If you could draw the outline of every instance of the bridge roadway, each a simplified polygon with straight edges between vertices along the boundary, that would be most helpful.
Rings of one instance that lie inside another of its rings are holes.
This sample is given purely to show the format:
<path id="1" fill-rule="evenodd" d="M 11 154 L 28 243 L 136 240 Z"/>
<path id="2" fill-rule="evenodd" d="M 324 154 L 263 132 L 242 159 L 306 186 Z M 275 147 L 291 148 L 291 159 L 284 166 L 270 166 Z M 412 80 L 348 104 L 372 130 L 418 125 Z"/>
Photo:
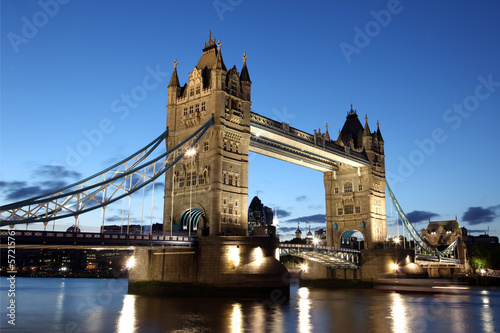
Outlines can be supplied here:
<path id="1" fill-rule="evenodd" d="M 16 230 L 14 236 L 9 236 L 10 230 L 0 230 L 0 249 L 7 248 L 10 241 L 14 241 L 15 248 L 40 248 L 41 244 L 44 248 L 92 248 L 97 247 L 101 248 L 128 249 L 139 246 L 144 247 L 194 247 L 198 246 L 198 241 L 197 237 L 193 237 L 174 235 L 143 235 L 104 233 L 79 232 L 47 231 L 20 231 Z"/>
<path id="2" fill-rule="evenodd" d="M 290 244 L 280 243 L 280 256 L 285 256 L 289 255 L 313 261 L 333 269 L 344 269 L 348 268 L 357 269 L 361 266 L 361 251 L 353 249 L 331 247 L 327 246 L 315 245 Z"/>
<path id="3" fill-rule="evenodd" d="M 14 236 L 9 236 L 12 230 L 0 230 L 0 249 L 4 249 L 9 247 L 9 242 L 13 241 L 17 249 L 30 249 L 43 247 L 60 249 L 67 248 L 99 248 L 129 250 L 135 247 L 182 247 L 186 248 L 198 246 L 198 238 L 194 236 L 190 237 L 186 235 L 143 235 L 108 233 L 74 232 L 54 231 L 23 231 L 15 230 Z M 331 268 L 359 268 L 360 262 L 360 251 L 352 249 L 338 248 L 315 245 L 290 244 L 280 243 L 280 256 L 290 255 L 314 261 Z"/>

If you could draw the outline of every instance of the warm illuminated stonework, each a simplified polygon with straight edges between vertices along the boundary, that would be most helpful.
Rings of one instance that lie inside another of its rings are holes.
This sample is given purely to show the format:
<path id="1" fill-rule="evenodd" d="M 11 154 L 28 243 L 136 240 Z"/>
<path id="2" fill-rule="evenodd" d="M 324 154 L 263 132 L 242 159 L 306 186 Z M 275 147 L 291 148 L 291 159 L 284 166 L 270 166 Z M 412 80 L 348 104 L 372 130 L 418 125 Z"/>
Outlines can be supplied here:
<path id="1" fill-rule="evenodd" d="M 192 158 L 186 157 L 171 170 L 167 171 L 165 179 L 164 230 L 170 231 L 170 222 L 173 214 L 173 230 L 186 230 L 188 224 L 186 216 L 192 201 L 192 208 L 200 214 L 193 220 L 198 233 L 204 232 L 212 236 L 219 235 L 247 235 L 248 181 L 248 153 L 250 130 L 250 102 L 251 83 L 246 64 L 246 55 L 244 55 L 241 73 L 234 67 L 228 70 L 223 62 L 220 41 L 217 45 L 211 35 L 197 64 L 189 75 L 188 83 L 180 87 L 177 71 L 177 60 L 168 89 L 167 124 L 169 132 L 167 143 L 168 150 L 187 138 L 214 115 L 214 123 L 196 147 L 196 153 Z M 172 213 L 172 185 L 174 189 L 174 210 Z"/>
<path id="2" fill-rule="evenodd" d="M 371 134 L 366 117 L 364 128 L 361 124 L 356 113 L 351 107 L 336 143 L 342 146 L 347 150 L 365 154 L 369 161 L 369 165 L 357 168 L 338 163 L 338 171 L 329 171 L 324 173 L 324 179 L 326 202 L 326 212 L 327 244 L 339 247 L 343 241 L 347 241 L 355 230 L 363 234 L 365 242 L 365 248 L 374 248 L 384 241 L 387 233 L 385 201 L 385 167 L 384 142 L 379 128 Z"/>

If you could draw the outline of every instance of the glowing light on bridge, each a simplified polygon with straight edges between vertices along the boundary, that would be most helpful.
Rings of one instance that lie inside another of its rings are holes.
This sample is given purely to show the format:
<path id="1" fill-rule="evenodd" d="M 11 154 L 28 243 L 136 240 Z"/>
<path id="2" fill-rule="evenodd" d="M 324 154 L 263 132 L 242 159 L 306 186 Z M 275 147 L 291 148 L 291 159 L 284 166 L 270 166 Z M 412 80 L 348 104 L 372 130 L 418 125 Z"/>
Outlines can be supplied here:
<path id="1" fill-rule="evenodd" d="M 302 264 L 301 267 L 302 271 L 307 272 L 307 268 L 308 268 L 306 264 Z"/>
<path id="2" fill-rule="evenodd" d="M 258 247 L 254 249 L 255 262 L 258 264 L 261 264 L 263 262 L 264 256 L 263 252 L 261 247 Z"/>
<path id="3" fill-rule="evenodd" d="M 131 268 L 135 266 L 135 257 L 133 256 L 131 257 L 130 257 L 126 264 L 126 268 Z"/>
<path id="4" fill-rule="evenodd" d="M 237 247 L 230 247 L 228 253 L 229 260 L 235 265 L 233 266 L 238 266 L 240 262 L 240 257 L 239 248 Z"/>

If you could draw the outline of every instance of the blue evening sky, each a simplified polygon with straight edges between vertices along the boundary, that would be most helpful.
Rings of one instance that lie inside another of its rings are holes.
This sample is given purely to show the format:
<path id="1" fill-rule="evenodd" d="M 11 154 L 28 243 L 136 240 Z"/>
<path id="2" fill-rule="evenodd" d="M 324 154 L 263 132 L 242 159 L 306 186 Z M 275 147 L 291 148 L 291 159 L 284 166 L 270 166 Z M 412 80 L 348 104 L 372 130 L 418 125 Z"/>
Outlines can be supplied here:
<path id="1" fill-rule="evenodd" d="M 4 204 L 20 200 L 87 176 L 136 151 L 165 130 L 166 120 L 167 87 L 176 57 L 182 86 L 198 61 L 209 32 L 222 42 L 222 53 L 226 66 L 241 69 L 245 51 L 252 84 L 253 111 L 310 133 L 328 123 L 330 134 L 335 140 L 352 102 L 363 124 L 366 113 L 372 132 L 378 120 L 385 143 L 387 177 L 403 209 L 417 222 L 417 229 L 425 227 L 428 220 L 455 219 L 474 234 L 488 230 L 497 236 L 500 231 L 500 178 L 497 173 L 499 164 L 500 82 L 499 3 L 494 1 L 270 1 L 228 0 L 202 1 L 105 1 L 51 0 L 29 1 L 6 0 L 1 3 L 1 138 L 0 202 Z M 324 226 L 325 209 L 323 174 L 252 153 L 250 169 L 249 203 L 257 192 L 265 205 L 278 208 L 281 234 L 287 238 L 299 221 L 310 221 L 313 230 Z M 106 131 L 84 156 L 75 156 L 75 152 L 88 133 L 102 125 L 103 120 L 107 123 Z M 146 94 L 128 104 L 122 99 L 152 73 Z M 82 230 L 93 231 L 99 226 L 98 218 L 82 218 Z M 161 222 L 161 189 L 156 198 L 154 221 Z M 110 216 L 116 221 L 121 213 L 117 208 Z M 71 225 L 69 221 L 61 224 L 61 228 Z M 389 235 L 395 228 L 388 226 Z"/>

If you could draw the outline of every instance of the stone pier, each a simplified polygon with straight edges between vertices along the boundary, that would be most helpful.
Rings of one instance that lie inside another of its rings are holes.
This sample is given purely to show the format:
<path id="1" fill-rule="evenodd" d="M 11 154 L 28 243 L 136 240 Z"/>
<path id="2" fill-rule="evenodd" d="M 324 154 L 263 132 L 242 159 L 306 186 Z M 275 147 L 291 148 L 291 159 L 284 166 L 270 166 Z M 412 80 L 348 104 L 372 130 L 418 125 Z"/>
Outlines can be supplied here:
<path id="1" fill-rule="evenodd" d="M 276 259 L 279 242 L 277 238 L 265 237 L 231 236 L 222 236 L 218 237 L 200 237 L 198 247 L 188 248 L 135 248 L 134 255 L 136 263 L 129 273 L 129 293 L 171 296 L 220 297 L 269 298 L 277 300 L 286 300 L 289 296 L 289 274 L 285 267 Z"/>

